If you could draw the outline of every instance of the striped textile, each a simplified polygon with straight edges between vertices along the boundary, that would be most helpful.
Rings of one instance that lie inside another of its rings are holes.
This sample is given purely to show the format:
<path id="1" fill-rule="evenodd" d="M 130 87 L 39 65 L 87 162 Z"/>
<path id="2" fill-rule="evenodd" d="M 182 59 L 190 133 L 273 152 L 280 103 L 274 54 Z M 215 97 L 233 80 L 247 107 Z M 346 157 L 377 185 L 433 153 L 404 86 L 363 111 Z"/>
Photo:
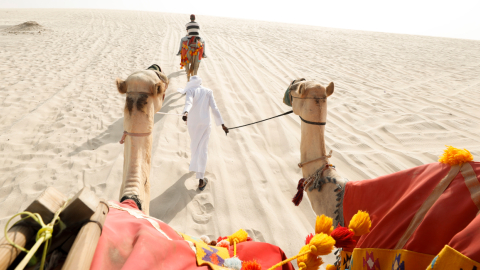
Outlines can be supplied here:
<path id="1" fill-rule="evenodd" d="M 185 25 L 186 27 L 187 33 L 188 31 L 188 36 L 199 36 L 199 33 L 200 27 L 198 23 L 193 21 L 194 22 L 190 22 Z"/>

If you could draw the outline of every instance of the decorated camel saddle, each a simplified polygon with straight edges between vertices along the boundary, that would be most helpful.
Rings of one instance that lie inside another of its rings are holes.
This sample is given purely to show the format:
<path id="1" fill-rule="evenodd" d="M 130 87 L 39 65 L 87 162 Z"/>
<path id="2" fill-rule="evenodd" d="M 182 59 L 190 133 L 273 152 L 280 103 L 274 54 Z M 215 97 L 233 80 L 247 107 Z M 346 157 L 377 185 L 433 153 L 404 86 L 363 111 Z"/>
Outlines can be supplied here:
<path id="1" fill-rule="evenodd" d="M 326 269 L 372 270 L 423 270 L 427 269 L 442 270 L 480 270 L 480 162 L 475 162 L 469 151 L 448 146 L 438 162 L 427 164 L 369 180 L 349 181 L 339 175 L 335 167 L 329 161 L 333 153 L 327 154 L 325 142 L 325 127 L 328 123 L 327 118 L 327 101 L 335 91 L 333 82 L 325 87 L 316 82 L 302 79 L 293 81 L 283 97 L 284 104 L 292 107 L 294 113 L 301 117 L 301 140 L 300 145 L 301 159 L 298 165 L 302 170 L 303 176 L 297 185 L 298 192 L 292 201 L 298 206 L 305 191 L 316 214 L 334 217 L 334 225 L 344 234 L 346 241 L 336 241 L 335 245 L 340 251 L 336 264 Z M 349 224 L 360 210 L 368 213 L 372 223 L 369 232 L 361 236 L 342 226 Z"/>
<path id="2" fill-rule="evenodd" d="M 192 56 L 194 56 L 198 55 L 198 58 L 199 62 L 202 58 L 203 54 L 203 45 L 200 41 L 200 37 L 196 36 L 192 36 L 191 38 L 186 41 L 185 40 L 182 44 L 181 55 L 181 61 L 180 65 L 182 70 L 189 62 L 188 58 L 188 54 Z"/>
<path id="3" fill-rule="evenodd" d="M 146 270 L 156 269 L 253 270 L 294 270 L 291 261 L 296 259 L 299 270 L 317 269 L 323 262 L 321 256 L 330 254 L 334 249 L 335 242 L 348 241 L 339 230 L 333 230 L 333 219 L 323 216 L 317 218 L 315 232 L 307 236 L 305 243 L 296 256 L 288 259 L 280 248 L 268 243 L 252 241 L 245 230 L 241 229 L 229 236 L 219 238 L 215 241 L 211 241 L 208 236 L 195 237 L 180 233 L 162 221 L 147 215 L 139 209 L 136 200 L 127 199 L 120 203 L 115 201 L 100 201 L 90 189 L 84 188 L 72 199 L 68 199 L 50 186 L 27 210 L 40 210 L 38 214 L 27 211 L 18 214 L 31 216 L 44 227 L 38 230 L 23 220 L 11 227 L 6 237 L 0 240 L 0 268 L 5 269 L 10 265 L 16 269 L 45 269 L 88 270 L 119 269 Z M 359 235 L 366 233 L 370 227 L 370 221 L 367 213 L 361 211 L 353 217 L 348 230 Z M 47 243 L 43 248 L 44 252 L 35 254 L 46 238 Z M 60 217 L 66 229 L 57 228 L 55 224 L 60 223 Z M 18 253 L 16 248 L 26 252 L 16 260 Z M 55 213 L 45 213 L 45 206 L 51 210 L 56 209 Z M 45 226 L 43 220 L 50 221 L 53 214 L 53 219 Z"/>
<path id="4" fill-rule="evenodd" d="M 384 269 L 401 270 L 414 269 L 469 270 L 480 269 L 480 162 L 476 162 L 456 159 L 463 154 L 450 147 L 440 162 L 428 164 L 369 180 L 350 182 L 346 183 L 343 204 L 344 221 L 348 222 L 359 209 L 367 211 L 371 215 L 372 225 L 371 232 L 357 239 L 356 244 L 343 248 L 339 269 L 358 269 L 377 270 Z"/>

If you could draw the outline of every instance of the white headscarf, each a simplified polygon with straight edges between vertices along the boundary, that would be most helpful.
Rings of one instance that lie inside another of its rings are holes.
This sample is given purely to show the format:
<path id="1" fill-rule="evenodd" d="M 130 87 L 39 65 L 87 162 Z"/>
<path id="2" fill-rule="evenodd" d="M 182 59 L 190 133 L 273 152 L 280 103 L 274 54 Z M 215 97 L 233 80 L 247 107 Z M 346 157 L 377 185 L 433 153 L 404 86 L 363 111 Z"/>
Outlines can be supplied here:
<path id="1" fill-rule="evenodd" d="M 200 87 L 202 81 L 199 75 L 195 75 L 193 76 L 192 76 L 184 89 L 180 88 L 177 91 L 182 94 L 183 94 L 187 93 L 185 92 L 191 89 L 195 89 L 199 87 Z"/>

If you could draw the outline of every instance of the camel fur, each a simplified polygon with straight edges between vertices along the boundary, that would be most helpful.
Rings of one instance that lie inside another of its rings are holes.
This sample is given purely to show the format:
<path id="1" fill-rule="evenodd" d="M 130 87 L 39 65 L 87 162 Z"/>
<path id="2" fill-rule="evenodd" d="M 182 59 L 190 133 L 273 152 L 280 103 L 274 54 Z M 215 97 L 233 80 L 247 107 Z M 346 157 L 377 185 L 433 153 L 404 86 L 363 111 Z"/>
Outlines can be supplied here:
<path id="1" fill-rule="evenodd" d="M 293 112 L 308 121 L 315 122 L 326 122 L 327 118 L 327 98 L 333 94 L 334 90 L 334 85 L 332 81 L 326 88 L 314 81 L 303 81 L 291 85 L 292 105 Z M 336 199 L 338 195 L 335 191 L 340 186 L 345 188 L 346 179 L 342 178 L 334 168 L 328 168 L 321 173 L 322 178 L 306 187 L 306 192 L 315 213 L 319 216 L 323 214 L 330 217 L 336 217 L 335 227 L 343 219 L 338 210 L 339 208 Z M 325 143 L 325 125 L 313 125 L 301 121 L 301 141 L 300 146 L 301 158 L 300 162 L 306 162 L 327 155 Z M 325 165 L 329 164 L 328 158 L 304 164 L 302 168 L 303 177 L 306 179 L 311 176 L 319 170 L 325 168 Z M 318 182 L 323 181 L 323 183 Z"/>
<path id="2" fill-rule="evenodd" d="M 126 94 L 126 101 L 124 111 L 124 130 L 130 133 L 150 133 L 150 135 L 144 137 L 126 136 L 124 146 L 124 164 L 123 177 L 119 199 L 125 196 L 138 196 L 143 206 L 143 210 L 148 216 L 149 212 L 150 192 L 150 177 L 152 142 L 152 134 L 154 123 L 154 116 L 162 107 L 168 85 L 168 79 L 163 73 L 151 70 L 143 70 L 132 73 L 125 81 L 118 78 L 116 82 L 119 94 Z"/>

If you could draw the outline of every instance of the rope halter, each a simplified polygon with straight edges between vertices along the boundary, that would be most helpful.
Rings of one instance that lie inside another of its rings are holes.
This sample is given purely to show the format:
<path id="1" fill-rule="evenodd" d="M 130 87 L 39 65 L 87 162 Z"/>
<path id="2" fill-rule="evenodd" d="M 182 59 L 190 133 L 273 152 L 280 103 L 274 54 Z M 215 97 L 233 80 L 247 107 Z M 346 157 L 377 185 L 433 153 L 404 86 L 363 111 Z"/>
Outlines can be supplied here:
<path id="1" fill-rule="evenodd" d="M 144 133 L 130 133 L 126 131 L 125 132 L 124 130 L 123 135 L 120 141 L 118 142 L 121 144 L 123 144 L 125 141 L 125 139 L 127 135 L 131 136 L 140 137 L 145 137 L 151 135 L 152 132 Z"/>
<path id="2" fill-rule="evenodd" d="M 298 167 L 301 168 L 305 165 L 312 162 L 319 160 L 327 159 L 332 157 L 332 152 L 333 152 L 331 149 L 328 155 L 325 155 L 315 159 L 309 161 L 298 163 Z"/>

